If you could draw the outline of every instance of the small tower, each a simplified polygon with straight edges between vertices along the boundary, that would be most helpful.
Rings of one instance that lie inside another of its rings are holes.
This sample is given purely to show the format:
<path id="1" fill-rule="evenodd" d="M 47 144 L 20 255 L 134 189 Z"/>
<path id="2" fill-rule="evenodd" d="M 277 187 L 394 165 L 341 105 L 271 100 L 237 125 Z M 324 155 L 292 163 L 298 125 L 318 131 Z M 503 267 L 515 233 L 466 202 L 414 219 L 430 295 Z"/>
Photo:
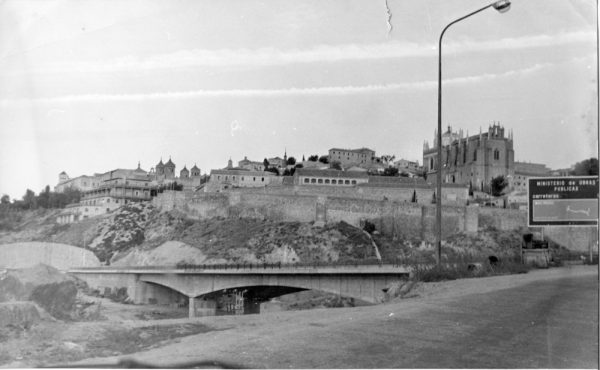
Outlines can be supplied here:
<path id="1" fill-rule="evenodd" d="M 69 178 L 68 174 L 64 171 L 62 171 L 59 175 L 59 184 L 69 180 Z"/>
<path id="2" fill-rule="evenodd" d="M 164 168 L 165 166 L 162 161 L 162 157 L 160 161 L 156 166 L 155 169 L 157 177 L 158 176 L 163 176 L 164 174 Z"/>
<path id="3" fill-rule="evenodd" d="M 138 165 L 136 169 L 134 171 L 135 173 L 140 174 L 146 174 L 146 170 L 145 172 L 142 168 L 141 170 L 141 165 L 139 161 L 138 160 Z"/>
<path id="4" fill-rule="evenodd" d="M 164 165 L 164 169 L 165 177 L 168 179 L 173 179 L 175 176 L 175 164 L 172 162 L 170 157 L 169 156 L 169 161 Z"/>
<path id="5" fill-rule="evenodd" d="M 189 178 L 189 169 L 188 171 L 186 167 L 184 164 L 184 168 L 180 171 L 180 177 L 181 179 L 185 179 Z"/>
<path id="6" fill-rule="evenodd" d="M 191 169 L 191 177 L 200 177 L 200 173 L 201 173 L 200 169 L 194 163 L 194 165 Z"/>
<path id="7" fill-rule="evenodd" d="M 232 169 L 233 167 L 233 163 L 231 157 L 228 161 L 227 169 Z"/>

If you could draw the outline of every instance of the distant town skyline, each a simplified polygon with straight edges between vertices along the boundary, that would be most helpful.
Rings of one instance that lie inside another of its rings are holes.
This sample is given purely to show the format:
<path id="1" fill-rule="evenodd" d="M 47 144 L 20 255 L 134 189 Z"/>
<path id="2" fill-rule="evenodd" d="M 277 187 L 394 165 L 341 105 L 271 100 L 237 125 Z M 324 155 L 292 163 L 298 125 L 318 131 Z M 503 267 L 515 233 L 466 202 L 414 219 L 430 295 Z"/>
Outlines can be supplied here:
<path id="1" fill-rule="evenodd" d="M 139 160 L 146 171 L 171 157 L 179 170 L 196 164 L 204 174 L 247 157 L 253 160 L 279 156 L 326 155 L 329 148 L 372 148 L 378 155 L 391 154 L 421 163 L 423 141 L 432 143 L 437 117 L 437 41 L 443 26 L 489 2 L 472 0 L 380 1 L 362 0 L 240 1 L 146 0 L 142 1 L 7 0 L 0 7 L 0 193 L 20 200 L 28 187 L 37 193 L 46 185 L 55 186 L 62 170 L 72 177 L 120 168 L 136 168 Z M 502 15 L 490 9 L 450 29 L 444 37 L 444 94 L 443 125 L 474 134 L 496 121 L 514 133 L 515 160 L 547 164 L 551 169 L 564 168 L 584 159 L 598 156 L 597 13 L 595 0 L 514 0 L 510 11 Z"/>

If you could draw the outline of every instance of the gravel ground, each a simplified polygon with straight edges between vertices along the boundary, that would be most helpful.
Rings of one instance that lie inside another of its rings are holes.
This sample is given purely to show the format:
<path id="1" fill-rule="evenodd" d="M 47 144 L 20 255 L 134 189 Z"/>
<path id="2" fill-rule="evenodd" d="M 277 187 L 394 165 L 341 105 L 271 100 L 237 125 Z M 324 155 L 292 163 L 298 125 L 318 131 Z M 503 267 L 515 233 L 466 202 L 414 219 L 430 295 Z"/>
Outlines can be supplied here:
<path id="1" fill-rule="evenodd" d="M 506 291 L 512 288 L 528 286 L 536 282 L 547 284 L 575 278 L 584 278 L 597 282 L 598 266 L 575 266 L 544 270 L 534 270 L 527 274 L 499 276 L 484 278 L 465 279 L 435 283 L 418 284 L 413 290 L 418 296 L 407 299 L 399 299 L 385 304 L 362 307 L 276 312 L 257 315 L 206 317 L 191 320 L 175 319 L 155 321 L 157 325 L 175 325 L 187 322 L 197 322 L 210 326 L 214 331 L 182 338 L 179 342 L 130 355 L 88 359 L 77 364 L 83 366 L 94 364 L 109 366 L 123 359 L 133 359 L 158 366 L 170 366 L 192 361 L 211 360 L 231 361 L 246 367 L 337 367 L 328 362 L 324 362 L 332 350 L 338 351 L 337 356 L 348 358 L 361 354 L 359 365 L 353 366 L 343 363 L 338 367 L 388 367 L 378 361 L 388 351 L 397 351 L 397 338 L 383 330 L 373 332 L 373 328 L 378 325 L 383 329 L 388 321 L 407 320 L 412 315 L 416 317 L 425 310 L 439 309 L 447 304 L 468 299 L 474 301 L 488 293 Z M 353 337 L 370 331 L 374 335 L 390 336 L 389 341 L 380 337 L 370 346 L 360 341 L 353 344 Z M 409 333 L 413 346 L 421 340 L 427 342 L 419 332 Z M 123 321 L 128 327 L 147 326 L 149 321 Z M 327 348 L 323 348 L 319 343 L 327 343 Z M 368 362 L 369 356 L 373 356 L 373 362 Z"/>

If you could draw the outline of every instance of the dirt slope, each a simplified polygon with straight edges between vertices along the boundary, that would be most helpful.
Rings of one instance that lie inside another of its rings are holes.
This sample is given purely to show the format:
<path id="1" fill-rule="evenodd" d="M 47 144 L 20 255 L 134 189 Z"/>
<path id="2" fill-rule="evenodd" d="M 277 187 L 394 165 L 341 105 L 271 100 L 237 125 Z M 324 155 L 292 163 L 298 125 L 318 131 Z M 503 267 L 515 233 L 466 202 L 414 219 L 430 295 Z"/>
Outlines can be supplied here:
<path id="1" fill-rule="evenodd" d="M 125 206 L 104 216 L 91 218 L 71 225 L 59 225 L 55 223 L 56 211 L 38 211 L 27 214 L 9 231 L 0 231 L 0 243 L 37 240 L 63 243 L 91 249 L 101 261 L 118 265 L 129 264 L 136 265 L 190 263 L 243 263 L 350 262 L 368 259 L 375 260 L 375 251 L 370 237 L 361 230 L 344 222 L 334 223 L 318 228 L 309 223 L 235 218 L 216 218 L 196 220 L 177 210 L 161 212 L 150 204 L 140 203 Z M 476 235 L 457 234 L 444 241 L 443 256 L 450 258 L 483 259 L 492 254 L 500 256 L 513 255 L 519 248 L 521 231 L 480 230 Z M 375 232 L 372 237 L 384 261 L 408 260 L 432 261 L 436 252 L 433 246 L 420 240 L 399 240 Z"/>

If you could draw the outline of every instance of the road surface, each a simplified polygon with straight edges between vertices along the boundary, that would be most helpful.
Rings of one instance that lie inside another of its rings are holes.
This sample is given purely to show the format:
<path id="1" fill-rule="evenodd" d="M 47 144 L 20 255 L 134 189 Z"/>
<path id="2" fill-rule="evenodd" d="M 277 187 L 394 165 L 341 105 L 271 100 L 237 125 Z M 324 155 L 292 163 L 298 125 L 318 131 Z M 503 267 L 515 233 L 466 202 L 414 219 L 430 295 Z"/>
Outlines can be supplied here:
<path id="1" fill-rule="evenodd" d="M 467 279 L 440 285 L 436 294 L 376 306 L 273 313 L 258 315 L 196 319 L 223 330 L 186 337 L 178 343 L 125 357 L 160 366 L 211 359 L 233 362 L 245 367 L 280 368 L 554 368 L 598 368 L 598 266 L 592 266 L 481 279 Z M 104 362 L 108 365 L 117 358 L 89 360 L 80 364 Z"/>

